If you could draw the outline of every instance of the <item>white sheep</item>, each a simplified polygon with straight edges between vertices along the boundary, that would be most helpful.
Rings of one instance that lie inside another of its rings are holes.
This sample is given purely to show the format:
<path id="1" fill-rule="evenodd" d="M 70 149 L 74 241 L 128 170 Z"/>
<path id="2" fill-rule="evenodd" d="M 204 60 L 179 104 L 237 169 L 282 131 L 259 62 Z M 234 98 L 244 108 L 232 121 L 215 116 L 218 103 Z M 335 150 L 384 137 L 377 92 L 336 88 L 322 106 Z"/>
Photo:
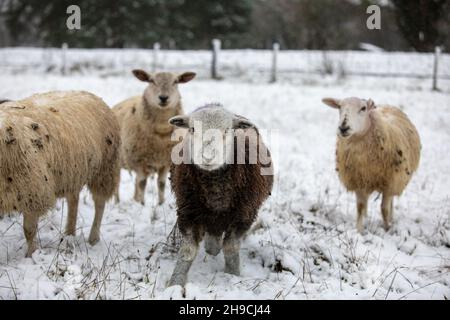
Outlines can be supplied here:
<path id="1" fill-rule="evenodd" d="M 99 239 L 99 231 L 106 201 L 112 196 L 119 179 L 119 158 L 120 136 L 117 120 L 107 105 L 99 98 L 92 94 L 85 92 L 68 91 L 70 92 L 51 92 L 43 94 L 37 94 L 23 100 L 4 102 L 0 107 L 0 215 L 12 212 L 22 212 L 24 219 L 23 228 L 28 245 L 27 256 L 31 256 L 36 247 L 35 240 L 39 217 L 53 207 L 57 198 L 65 197 L 68 202 L 68 217 L 65 234 L 75 235 L 79 194 L 83 186 L 87 185 L 93 196 L 95 207 L 95 216 L 88 242 L 94 245 Z"/>
<path id="2" fill-rule="evenodd" d="M 415 127 L 400 109 L 390 106 L 375 106 L 372 100 L 365 100 L 353 97 L 340 100 L 326 97 L 322 100 L 326 105 L 338 109 L 340 113 L 336 153 L 336 168 L 341 181 L 348 191 L 356 192 L 357 208 L 357 230 L 362 233 L 363 227 L 363 219 L 367 213 L 367 202 L 370 195 L 374 192 L 382 193 L 381 211 L 386 231 L 390 227 L 393 217 L 393 197 L 401 195 L 419 165 L 421 145 L 419 136 Z"/>
<path id="3" fill-rule="evenodd" d="M 137 172 L 134 197 L 135 201 L 144 204 L 144 198 L 147 178 L 154 173 L 158 173 L 157 184 L 158 188 L 159 204 L 164 203 L 164 193 L 166 181 L 171 162 L 170 155 L 174 143 L 170 139 L 174 128 L 168 124 L 168 119 L 174 116 L 183 114 L 180 94 L 178 90 L 178 84 L 187 82 L 195 78 L 195 73 L 189 72 L 178 74 L 164 72 L 153 74 L 148 73 L 142 70 L 132 70 L 135 77 L 149 84 L 142 95 L 130 98 L 114 106 L 113 110 L 119 121 L 122 142 L 121 153 L 121 164 L 123 168 Z M 116 202 L 119 202 L 119 193 L 117 188 L 116 193 Z"/>

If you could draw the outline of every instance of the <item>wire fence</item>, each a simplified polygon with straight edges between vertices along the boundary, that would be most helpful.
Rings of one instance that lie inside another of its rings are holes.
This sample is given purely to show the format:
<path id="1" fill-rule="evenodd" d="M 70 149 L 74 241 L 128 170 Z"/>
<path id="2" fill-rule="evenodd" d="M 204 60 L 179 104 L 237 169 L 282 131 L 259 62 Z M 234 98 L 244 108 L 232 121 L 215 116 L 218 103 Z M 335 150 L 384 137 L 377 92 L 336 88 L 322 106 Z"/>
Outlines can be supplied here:
<path id="1" fill-rule="evenodd" d="M 66 75 L 77 74 L 97 74 L 101 76 L 127 75 L 132 68 L 143 68 L 153 71 L 178 71 L 191 70 L 196 72 L 200 77 L 217 79 L 243 77 L 265 77 L 269 83 L 283 77 L 292 77 L 296 75 L 336 75 L 340 77 L 354 76 L 361 77 L 383 77 L 429 79 L 442 80 L 450 80 L 450 54 L 432 53 L 341 51 L 315 51 L 301 50 L 297 51 L 281 50 L 276 45 L 273 50 L 220 50 L 220 43 L 216 43 L 213 50 L 203 50 L 193 51 L 161 50 L 159 45 L 155 44 L 152 49 L 71 49 L 64 45 L 60 48 L 0 48 L 0 70 L 7 73 L 58 73 Z"/>

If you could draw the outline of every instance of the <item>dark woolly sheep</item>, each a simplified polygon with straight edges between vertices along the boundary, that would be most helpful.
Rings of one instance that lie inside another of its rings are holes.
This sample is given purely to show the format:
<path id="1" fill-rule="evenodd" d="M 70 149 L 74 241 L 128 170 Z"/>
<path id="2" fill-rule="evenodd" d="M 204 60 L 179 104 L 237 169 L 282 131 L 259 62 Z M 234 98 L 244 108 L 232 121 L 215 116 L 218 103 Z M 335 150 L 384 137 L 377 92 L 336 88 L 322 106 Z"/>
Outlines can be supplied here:
<path id="1" fill-rule="evenodd" d="M 245 118 L 232 114 L 219 105 L 209 105 L 198 109 L 189 115 L 172 117 L 169 121 L 174 126 L 190 129 L 183 140 L 172 152 L 172 160 L 177 163 L 171 165 L 171 186 L 176 198 L 178 225 L 183 238 L 176 267 L 168 285 L 185 285 L 188 272 L 198 250 L 199 243 L 205 235 L 205 248 L 207 253 L 217 255 L 223 246 L 225 261 L 225 272 L 240 275 L 239 259 L 240 240 L 251 226 L 257 216 L 259 208 L 271 193 L 273 182 L 273 168 L 270 155 L 256 127 Z M 182 164 L 177 159 L 177 150 L 182 159 Z"/>

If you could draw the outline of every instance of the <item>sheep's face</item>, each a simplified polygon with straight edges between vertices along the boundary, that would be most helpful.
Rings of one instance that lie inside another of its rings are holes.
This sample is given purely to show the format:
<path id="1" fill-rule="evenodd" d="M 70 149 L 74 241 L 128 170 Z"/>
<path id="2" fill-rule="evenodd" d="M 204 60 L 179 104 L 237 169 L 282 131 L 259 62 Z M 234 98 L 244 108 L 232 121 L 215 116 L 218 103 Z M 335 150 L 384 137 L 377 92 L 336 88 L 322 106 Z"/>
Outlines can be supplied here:
<path id="1" fill-rule="evenodd" d="M 188 162 L 196 165 L 203 170 L 212 171 L 220 168 L 227 164 L 232 164 L 234 160 L 234 143 L 235 129 L 242 129 L 249 128 L 254 126 L 251 122 L 228 111 L 219 105 L 209 105 L 200 108 L 188 115 L 174 117 L 169 120 L 169 123 L 181 128 L 187 128 L 188 132 L 184 138 L 184 142 L 186 147 L 183 151 L 188 152 Z"/>
<path id="2" fill-rule="evenodd" d="M 367 100 L 351 97 L 353 98 L 346 98 L 342 100 L 331 98 L 325 98 L 321 100 L 326 104 L 331 107 L 339 109 L 340 117 L 337 135 L 341 138 L 347 138 L 353 135 L 362 135 L 367 131 L 370 125 L 370 112 L 375 106 L 372 100 Z"/>
<path id="3" fill-rule="evenodd" d="M 177 106 L 181 98 L 178 88 L 178 84 L 188 82 L 194 78 L 196 74 L 192 72 L 187 72 L 180 74 L 176 74 L 165 72 L 151 74 L 139 69 L 133 71 L 134 76 L 142 81 L 150 83 L 144 92 L 144 96 L 147 102 L 152 106 L 156 106 L 161 109 L 174 108 Z"/>

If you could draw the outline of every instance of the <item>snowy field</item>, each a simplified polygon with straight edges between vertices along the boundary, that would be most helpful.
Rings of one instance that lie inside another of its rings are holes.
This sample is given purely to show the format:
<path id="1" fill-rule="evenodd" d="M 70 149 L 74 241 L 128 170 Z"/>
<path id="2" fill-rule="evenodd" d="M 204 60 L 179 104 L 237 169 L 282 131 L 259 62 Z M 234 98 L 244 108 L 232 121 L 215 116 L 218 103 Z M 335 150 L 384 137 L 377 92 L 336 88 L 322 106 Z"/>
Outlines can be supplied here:
<path id="1" fill-rule="evenodd" d="M 450 293 L 450 81 L 440 81 L 441 92 L 430 92 L 431 80 L 351 77 L 343 78 L 302 75 L 274 84 L 267 84 L 267 79 L 213 81 L 198 79 L 180 87 L 186 112 L 206 102 L 219 101 L 232 111 L 247 116 L 262 129 L 276 129 L 280 139 L 267 141 L 275 153 L 275 165 L 278 169 L 274 191 L 261 210 L 258 220 L 241 245 L 241 277 L 225 274 L 223 256 L 207 256 L 202 247 L 191 269 L 185 294 L 187 299 L 449 299 Z M 165 299 L 182 297 L 179 288 L 165 288 L 176 261 L 176 254 L 167 238 L 175 221 L 174 199 L 170 190 L 166 190 L 167 201 L 163 206 L 156 206 L 156 187 L 155 178 L 148 186 L 145 206 L 135 203 L 132 198 L 134 184 L 132 175 L 122 170 L 121 204 L 109 203 L 105 211 L 100 243 L 93 247 L 86 243 L 93 216 L 93 203 L 87 191 L 83 191 L 80 201 L 77 237 L 63 237 L 68 204 L 63 200 L 39 222 L 39 248 L 30 259 L 24 258 L 26 247 L 20 215 L 6 216 L 0 220 L 0 299 Z M 385 233 L 379 209 L 381 201 L 375 194 L 370 200 L 369 213 L 363 236 L 355 231 L 356 212 L 354 196 L 346 192 L 339 182 L 334 168 L 335 136 L 338 114 L 320 102 L 323 96 L 339 97 L 354 96 L 373 99 L 377 103 L 388 103 L 400 106 L 417 126 L 423 144 L 421 165 L 402 197 L 394 201 L 394 227 Z M 145 86 L 126 72 L 115 76 L 93 74 L 64 76 L 39 72 L 2 72 L 0 79 L 0 98 L 18 99 L 39 92 L 60 89 L 81 89 L 93 92 L 112 105 L 129 96 L 141 93 Z"/>

